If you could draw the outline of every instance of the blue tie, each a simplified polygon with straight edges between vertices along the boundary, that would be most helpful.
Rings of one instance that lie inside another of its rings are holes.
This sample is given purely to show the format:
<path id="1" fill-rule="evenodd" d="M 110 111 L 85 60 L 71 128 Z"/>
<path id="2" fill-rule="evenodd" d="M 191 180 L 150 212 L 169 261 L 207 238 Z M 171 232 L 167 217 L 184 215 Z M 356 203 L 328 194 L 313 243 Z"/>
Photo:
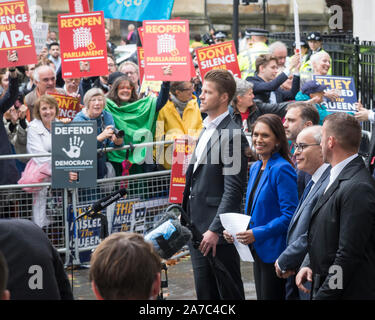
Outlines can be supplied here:
<path id="1" fill-rule="evenodd" d="M 301 198 L 300 203 L 302 204 L 305 199 L 306 198 L 314 183 L 312 179 L 311 179 L 305 188 Z"/>

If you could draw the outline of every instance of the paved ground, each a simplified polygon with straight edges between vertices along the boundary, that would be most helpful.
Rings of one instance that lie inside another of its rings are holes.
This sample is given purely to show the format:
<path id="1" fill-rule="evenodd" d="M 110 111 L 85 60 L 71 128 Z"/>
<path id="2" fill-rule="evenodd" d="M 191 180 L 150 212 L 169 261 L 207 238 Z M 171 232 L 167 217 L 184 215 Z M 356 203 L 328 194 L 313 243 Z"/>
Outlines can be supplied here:
<path id="1" fill-rule="evenodd" d="M 165 297 L 169 300 L 195 300 L 196 298 L 194 287 L 193 273 L 190 258 L 189 256 L 179 260 L 175 265 L 170 265 L 167 272 L 168 278 L 168 289 L 163 291 Z M 76 300 L 92 300 L 96 298 L 93 295 L 89 281 L 89 269 L 85 268 L 70 270 L 67 271 L 70 281 L 72 281 L 72 272 L 73 274 L 73 293 Z M 246 299 L 249 300 L 256 300 L 255 287 L 253 276 L 252 263 L 246 262 L 247 263 L 241 262 L 241 270 L 244 283 Z"/>

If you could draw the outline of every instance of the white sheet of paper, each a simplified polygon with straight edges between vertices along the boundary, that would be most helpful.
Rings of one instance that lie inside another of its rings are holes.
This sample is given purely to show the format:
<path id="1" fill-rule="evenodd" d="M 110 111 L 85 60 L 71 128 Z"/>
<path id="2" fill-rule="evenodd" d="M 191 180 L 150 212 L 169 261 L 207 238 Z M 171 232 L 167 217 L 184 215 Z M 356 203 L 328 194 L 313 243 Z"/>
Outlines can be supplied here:
<path id="1" fill-rule="evenodd" d="M 239 243 L 235 236 L 238 232 L 242 232 L 247 230 L 248 225 L 250 221 L 250 216 L 244 214 L 232 213 L 225 213 L 220 215 L 220 219 L 223 226 L 234 238 L 234 244 L 239 254 L 242 261 L 246 261 L 253 262 L 254 260 L 251 253 L 249 246 Z"/>

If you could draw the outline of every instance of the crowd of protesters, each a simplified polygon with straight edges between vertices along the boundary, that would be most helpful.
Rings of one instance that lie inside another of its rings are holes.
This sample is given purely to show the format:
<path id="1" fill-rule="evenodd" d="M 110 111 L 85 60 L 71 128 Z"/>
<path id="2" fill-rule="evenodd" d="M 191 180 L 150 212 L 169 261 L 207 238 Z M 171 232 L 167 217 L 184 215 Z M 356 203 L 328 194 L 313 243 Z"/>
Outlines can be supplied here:
<path id="1" fill-rule="evenodd" d="M 311 290 L 313 298 L 374 298 L 374 287 L 363 290 L 365 282 L 355 279 L 360 284 L 354 285 L 344 277 L 344 287 L 354 291 L 331 292 L 327 265 L 336 264 L 341 266 L 350 278 L 357 267 L 370 278 L 374 268 L 374 249 L 369 248 L 369 241 L 374 238 L 374 216 L 367 211 L 375 212 L 373 195 L 364 200 L 367 207 L 359 211 L 358 222 L 350 226 L 334 225 L 334 218 L 341 218 L 343 207 L 352 204 L 346 197 L 361 191 L 363 195 L 375 190 L 375 183 L 368 178 L 358 153 L 361 136 L 359 122 L 351 115 L 329 113 L 322 102 L 338 98 L 338 92 L 312 80 L 314 75 L 332 75 L 330 55 L 323 50 L 321 34 L 313 32 L 301 42 L 302 51 L 288 58 L 286 45 L 278 41 L 268 46 L 268 31 L 260 29 L 246 29 L 238 57 L 241 77 L 228 82 L 235 90 L 226 105 L 232 122 L 247 135 L 246 157 L 251 166 L 244 213 L 252 216 L 248 231 L 236 235 L 237 241 L 249 246 L 254 258 L 254 275 L 258 299 L 306 299 L 305 281 L 315 276 Z M 58 107 L 56 100 L 47 93 L 59 93 L 77 97 L 81 100 L 82 109 L 72 121 L 96 120 L 97 124 L 97 148 L 118 147 L 140 143 L 134 138 L 138 130 L 151 132 L 150 141 L 169 140 L 184 137 L 197 141 L 203 130 L 209 130 L 215 103 L 207 98 L 210 93 L 199 74 L 194 49 L 204 45 L 199 36 L 195 36 L 190 48 L 198 76 L 188 81 L 162 82 L 159 92 L 149 95 L 142 92 L 138 65 L 130 60 L 117 65 L 114 56 L 116 45 L 110 41 L 110 33 L 106 28 L 106 37 L 108 48 L 108 74 L 90 78 L 62 79 L 60 47 L 56 34 L 52 31 L 37 64 L 0 70 L 0 108 L 3 118 L 0 133 L 2 140 L 0 148 L 0 155 L 19 153 L 51 153 L 51 123 L 57 121 Z M 97 178 L 109 177 L 109 165 L 116 176 L 170 169 L 172 161 L 171 148 L 164 147 L 150 152 L 146 148 L 140 152 L 117 150 L 107 153 L 98 153 Z M 51 157 L 36 157 L 29 160 L 0 160 L 0 185 L 49 181 L 51 177 Z M 101 277 L 105 269 L 98 257 L 105 254 L 105 245 L 93 257 L 95 268 L 91 274 L 94 292 L 98 298 L 129 297 L 122 292 L 112 293 Z M 339 188 L 335 179 L 328 178 L 327 167 L 338 176 L 335 166 L 348 158 L 356 163 L 345 172 L 347 180 L 353 179 L 351 173 L 359 171 L 363 181 L 357 192 L 345 184 Z M 40 228 L 50 224 L 44 212 L 46 204 L 46 187 L 33 191 L 33 220 Z M 159 268 L 159 262 L 151 251 L 155 267 L 146 289 L 134 297 L 156 297 L 160 275 L 155 269 Z M 228 36 L 224 31 L 213 31 L 203 40 L 210 44 L 224 42 Z M 234 236 L 219 228 L 217 246 L 231 245 L 235 241 Z M 373 112 L 367 110 L 358 102 L 359 121 L 374 120 Z M 327 227 L 322 227 L 317 221 L 326 222 L 316 211 L 328 212 L 331 208 L 332 219 Z M 315 209 L 311 203 L 317 204 L 328 188 L 332 197 Z M 136 31 L 130 25 L 126 43 L 136 43 Z M 354 238 L 348 250 L 342 247 L 349 241 L 340 231 Z M 356 219 L 355 212 L 342 219 L 347 224 Z M 207 241 L 204 257 L 210 248 L 216 248 L 216 243 Z M 70 181 L 78 180 L 78 172 L 69 172 Z M 319 184 L 312 196 L 309 181 Z M 330 241 L 322 238 L 329 231 L 335 234 Z M 113 245 L 122 240 L 114 238 L 104 244 Z M 173 78 L 171 66 L 162 69 Z M 136 237 L 134 247 L 143 246 L 142 241 Z M 336 186 L 341 193 L 334 194 L 329 186 Z M 324 249 L 317 239 L 329 242 Z M 1 291 L 6 289 L 0 284 L 0 296 L 10 296 Z M 338 126 L 348 129 L 345 134 L 337 130 Z M 310 220 L 314 211 L 315 217 L 313 225 Z M 38 172 L 32 177 L 26 172 Z M 105 272 L 109 280 L 114 275 Z M 145 251 L 150 256 L 150 249 L 146 246 Z M 219 98 L 225 93 L 218 91 Z"/>

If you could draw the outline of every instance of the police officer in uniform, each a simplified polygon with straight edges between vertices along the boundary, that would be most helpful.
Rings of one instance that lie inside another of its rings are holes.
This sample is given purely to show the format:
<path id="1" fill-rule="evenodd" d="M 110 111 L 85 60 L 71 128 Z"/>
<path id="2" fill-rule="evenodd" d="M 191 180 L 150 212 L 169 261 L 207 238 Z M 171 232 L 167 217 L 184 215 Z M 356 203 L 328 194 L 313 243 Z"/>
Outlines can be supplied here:
<path id="1" fill-rule="evenodd" d="M 242 51 L 238 56 L 238 61 L 241 73 L 241 78 L 245 79 L 250 76 L 253 76 L 255 72 L 255 62 L 257 57 L 262 54 L 267 54 L 269 50 L 266 43 L 267 41 L 268 31 L 263 29 L 254 28 L 252 29 L 246 29 L 245 36 L 248 40 L 249 49 Z"/>

